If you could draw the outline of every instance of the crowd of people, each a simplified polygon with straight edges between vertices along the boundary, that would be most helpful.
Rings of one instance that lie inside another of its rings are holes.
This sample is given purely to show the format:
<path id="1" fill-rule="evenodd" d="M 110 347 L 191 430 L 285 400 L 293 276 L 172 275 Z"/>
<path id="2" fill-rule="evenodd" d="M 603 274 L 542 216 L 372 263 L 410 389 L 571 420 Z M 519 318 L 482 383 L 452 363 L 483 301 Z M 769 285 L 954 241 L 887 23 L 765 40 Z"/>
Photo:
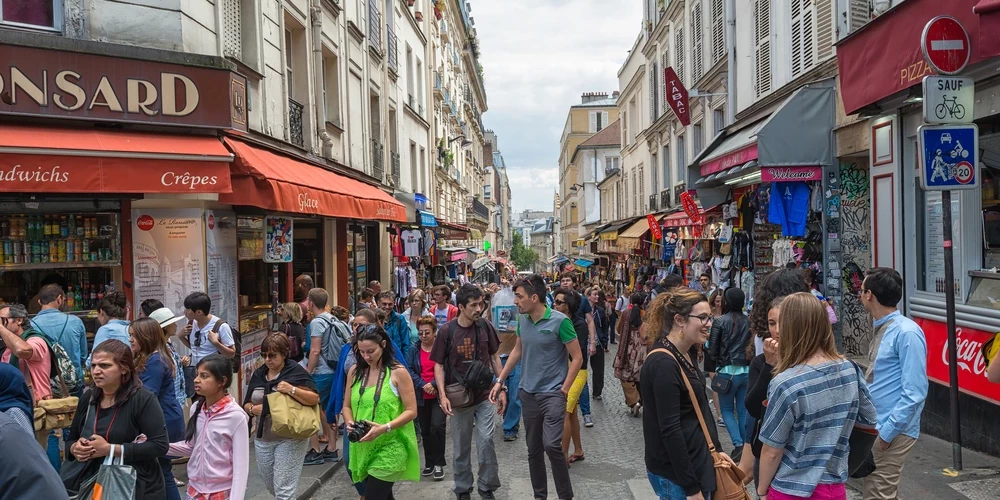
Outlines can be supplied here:
<path id="1" fill-rule="evenodd" d="M 903 292 L 899 273 L 878 267 L 867 272 L 859 299 L 874 319 L 875 337 L 865 368 L 845 358 L 835 347 L 828 305 L 799 269 L 778 269 L 756 286 L 750 311 L 743 290 L 717 288 L 706 274 L 686 286 L 677 274 L 616 294 L 611 285 L 566 272 L 552 285 L 540 275 L 523 276 L 515 283 L 440 285 L 399 298 L 372 282 L 359 299 L 355 313 L 333 304 L 329 294 L 304 274 L 295 280 L 295 301 L 279 306 L 279 325 L 260 343 L 262 365 L 251 374 L 242 402 L 231 394 L 239 335 L 212 311 L 209 295 L 191 293 L 180 316 L 153 299 L 141 303 L 131 323 L 126 297 L 118 291 L 106 295 L 98 306 L 100 325 L 90 353 L 80 319 L 60 311 L 66 295 L 58 284 L 47 284 L 37 296 L 42 312 L 30 319 L 24 305 L 8 304 L 0 307 L 0 338 L 5 346 L 0 367 L 0 443 L 38 442 L 14 459 L 0 457 L 8 484 L 55 499 L 88 493 L 107 456 L 120 457 L 135 470 L 135 498 L 189 499 L 245 499 L 252 446 L 258 475 L 275 499 L 294 499 L 303 467 L 343 460 L 357 493 L 365 500 L 393 500 L 395 482 L 444 479 L 450 466 L 456 499 L 493 499 L 501 484 L 495 440 L 500 425 L 504 441 L 516 441 L 523 426 L 533 497 L 548 499 L 548 467 L 559 499 L 574 498 L 570 467 L 585 458 L 581 428 L 595 426 L 589 404 L 604 397 L 605 353 L 618 344 L 612 364 L 630 414 L 641 420 L 648 480 L 660 499 L 708 499 L 729 487 L 727 477 L 771 500 L 798 498 L 843 499 L 847 477 L 864 477 L 864 499 L 895 499 L 902 468 L 919 435 L 920 414 L 927 394 L 926 343 L 919 327 L 896 309 Z M 513 332 L 496 331 L 489 306 L 501 290 L 512 295 L 518 313 Z M 34 408 L 66 398 L 77 406 L 64 425 L 37 425 Z M 186 461 L 187 484 L 174 478 L 172 466 Z M 725 428 L 734 447 L 724 451 L 718 433 Z M 180 357 L 171 344 L 175 338 L 191 352 Z M 305 429 L 289 420 L 289 411 L 307 419 Z M 445 445 L 448 431 L 453 439 L 450 458 Z"/>

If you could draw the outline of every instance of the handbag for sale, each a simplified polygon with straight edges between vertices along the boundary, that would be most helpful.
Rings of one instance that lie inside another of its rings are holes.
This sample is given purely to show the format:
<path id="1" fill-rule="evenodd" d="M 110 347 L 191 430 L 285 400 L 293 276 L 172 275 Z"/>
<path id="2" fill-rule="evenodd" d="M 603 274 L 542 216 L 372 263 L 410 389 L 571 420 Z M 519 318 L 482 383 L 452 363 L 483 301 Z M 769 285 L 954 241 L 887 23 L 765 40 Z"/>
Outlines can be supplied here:
<path id="1" fill-rule="evenodd" d="M 114 500 L 135 498 L 137 474 L 133 467 L 125 465 L 123 456 L 114 457 L 115 447 L 120 445 L 111 445 L 111 451 L 99 469 L 93 489 L 91 500 Z M 122 455 L 125 453 L 122 448 Z"/>
<path id="2" fill-rule="evenodd" d="M 708 430 L 698 399 L 685 371 L 681 369 L 682 376 L 705 438 L 713 461 L 716 480 L 716 489 L 710 497 L 714 500 L 752 500 L 744 485 L 745 474 L 730 461 L 725 459 L 715 448 L 712 438 Z M 668 350 L 663 348 L 650 351 L 647 355 L 660 351 L 667 354 L 676 360 L 676 356 Z"/>
<path id="3" fill-rule="evenodd" d="M 319 432 L 321 425 L 321 421 L 319 405 L 306 406 L 300 403 L 290 396 L 277 392 L 271 392 L 267 397 L 272 431 L 280 437 L 298 440 L 308 438 Z"/>

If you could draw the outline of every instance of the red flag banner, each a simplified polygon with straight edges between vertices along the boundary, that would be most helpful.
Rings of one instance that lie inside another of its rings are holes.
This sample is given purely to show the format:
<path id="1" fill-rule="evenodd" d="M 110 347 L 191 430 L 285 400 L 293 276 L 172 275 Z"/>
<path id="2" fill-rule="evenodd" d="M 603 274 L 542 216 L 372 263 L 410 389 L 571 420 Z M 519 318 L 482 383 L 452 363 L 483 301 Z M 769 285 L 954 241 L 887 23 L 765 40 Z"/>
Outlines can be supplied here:
<path id="1" fill-rule="evenodd" d="M 654 242 L 659 243 L 662 238 L 662 233 L 661 228 L 657 219 L 653 214 L 648 214 L 646 217 L 651 233 L 652 238 Z"/>
<path id="2" fill-rule="evenodd" d="M 694 224 L 702 224 L 702 216 L 696 202 L 690 192 L 691 191 L 686 191 L 681 194 L 680 198 L 682 206 L 685 212 Z"/>

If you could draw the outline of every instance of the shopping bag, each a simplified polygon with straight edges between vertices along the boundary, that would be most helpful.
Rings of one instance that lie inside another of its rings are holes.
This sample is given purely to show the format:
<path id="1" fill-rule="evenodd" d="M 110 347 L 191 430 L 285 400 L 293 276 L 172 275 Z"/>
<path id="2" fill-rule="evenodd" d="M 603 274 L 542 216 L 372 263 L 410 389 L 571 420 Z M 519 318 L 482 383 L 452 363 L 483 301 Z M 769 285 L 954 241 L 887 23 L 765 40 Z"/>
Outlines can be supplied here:
<path id="1" fill-rule="evenodd" d="M 279 436 L 291 439 L 304 439 L 320 432 L 321 425 L 319 405 L 305 406 L 291 397 L 279 392 L 273 392 L 267 396 L 272 431 Z"/>
<path id="2" fill-rule="evenodd" d="M 115 447 L 120 445 L 111 445 L 110 453 L 101 466 L 97 475 L 90 500 L 130 500 L 135 498 L 137 475 L 133 467 L 125 465 L 123 457 L 115 457 Z"/>

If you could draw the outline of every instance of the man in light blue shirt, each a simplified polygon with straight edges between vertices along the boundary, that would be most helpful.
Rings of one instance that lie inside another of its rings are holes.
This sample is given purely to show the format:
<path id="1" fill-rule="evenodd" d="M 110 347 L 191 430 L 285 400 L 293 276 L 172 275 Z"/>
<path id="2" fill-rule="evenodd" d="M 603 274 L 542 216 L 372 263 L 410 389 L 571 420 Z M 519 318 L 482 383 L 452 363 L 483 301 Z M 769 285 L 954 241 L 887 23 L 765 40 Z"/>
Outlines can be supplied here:
<path id="1" fill-rule="evenodd" d="M 916 323 L 899 312 L 896 306 L 902 298 L 902 278 L 894 269 L 874 268 L 869 270 L 863 283 L 860 299 L 864 307 L 874 318 L 875 333 L 868 355 L 869 368 L 866 374 L 871 395 L 877 411 L 877 430 L 879 434 L 873 449 L 876 471 L 864 479 L 864 500 L 896 499 L 903 463 L 919 437 L 920 417 L 928 391 L 926 339 L 922 330 Z"/>
<path id="2" fill-rule="evenodd" d="M 52 342 L 57 342 L 66 350 L 75 369 L 78 380 L 83 380 L 83 365 L 88 355 L 88 348 L 84 324 L 80 318 L 60 311 L 65 301 L 65 294 L 61 286 L 53 283 L 42 287 L 38 295 L 41 311 L 30 321 L 34 328 L 44 334 Z"/>

